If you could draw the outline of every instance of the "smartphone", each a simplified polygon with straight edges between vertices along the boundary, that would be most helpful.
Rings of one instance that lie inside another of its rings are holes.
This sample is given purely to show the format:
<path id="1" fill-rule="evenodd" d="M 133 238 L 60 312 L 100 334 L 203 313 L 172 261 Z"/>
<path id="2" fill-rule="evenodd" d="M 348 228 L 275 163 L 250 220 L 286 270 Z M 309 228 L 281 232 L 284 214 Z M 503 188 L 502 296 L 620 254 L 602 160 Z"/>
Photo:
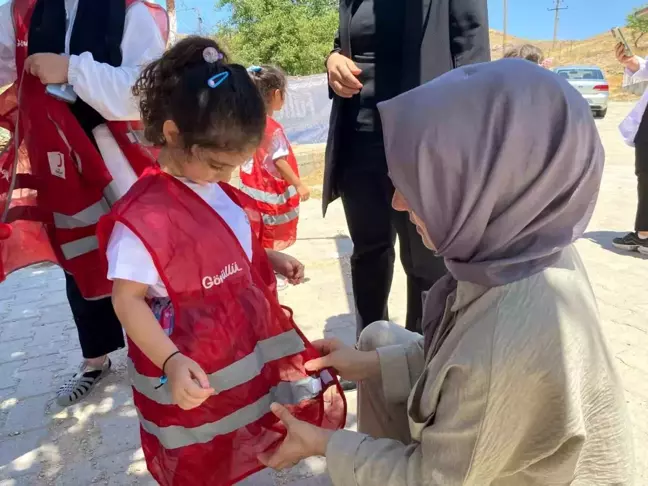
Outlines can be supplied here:
<path id="1" fill-rule="evenodd" d="M 629 57 L 633 57 L 634 55 L 630 46 L 626 40 L 620 28 L 616 27 L 611 29 L 611 33 L 615 38 L 617 42 L 624 45 L 625 55 Z"/>
<path id="2" fill-rule="evenodd" d="M 72 86 L 68 84 L 48 84 L 46 87 L 46 93 L 53 97 L 57 99 L 65 102 L 71 104 L 75 103 L 78 97 L 74 90 Z"/>

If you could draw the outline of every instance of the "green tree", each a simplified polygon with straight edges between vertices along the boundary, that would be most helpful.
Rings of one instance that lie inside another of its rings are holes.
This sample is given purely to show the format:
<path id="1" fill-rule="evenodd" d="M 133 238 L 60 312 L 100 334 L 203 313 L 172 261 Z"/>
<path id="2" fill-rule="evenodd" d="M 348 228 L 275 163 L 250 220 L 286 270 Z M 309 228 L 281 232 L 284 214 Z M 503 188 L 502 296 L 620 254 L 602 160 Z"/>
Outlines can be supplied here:
<path id="1" fill-rule="evenodd" d="M 234 60 L 245 65 L 256 64 L 274 64 L 280 66 L 290 75 L 306 75 L 324 72 L 324 59 L 331 49 L 338 23 L 337 0 L 218 0 L 218 6 L 231 8 L 231 19 L 219 27 L 218 38 L 225 44 Z"/>
<path id="2" fill-rule="evenodd" d="M 638 44 L 641 39 L 648 31 L 648 15 L 644 15 L 640 16 L 637 13 L 647 8 L 648 4 L 643 5 L 643 6 L 636 8 L 628 15 L 626 20 L 627 26 L 632 32 L 634 41 L 635 47 L 639 47 Z"/>

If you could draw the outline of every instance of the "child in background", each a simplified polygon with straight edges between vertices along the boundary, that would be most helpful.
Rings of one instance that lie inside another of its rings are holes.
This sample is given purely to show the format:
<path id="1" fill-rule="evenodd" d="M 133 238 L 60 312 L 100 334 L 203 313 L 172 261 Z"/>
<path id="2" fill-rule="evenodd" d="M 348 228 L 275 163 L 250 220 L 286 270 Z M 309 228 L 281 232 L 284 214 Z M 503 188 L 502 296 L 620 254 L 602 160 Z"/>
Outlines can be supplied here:
<path id="1" fill-rule="evenodd" d="M 108 277 L 114 281 L 112 303 L 129 339 L 129 372 L 140 423 L 143 450 L 150 473 L 163 486 L 185 484 L 218 486 L 233 484 L 263 467 L 257 457 L 270 449 L 286 434 L 269 407 L 274 402 L 286 403 L 307 421 L 336 428 L 344 425 L 344 400 L 334 378 L 327 373 L 309 376 L 302 364 L 318 354 L 297 329 L 288 310 L 283 310 L 277 301 L 275 271 L 295 284 L 302 282 L 304 267 L 295 258 L 261 247 L 262 218 L 251 199 L 225 183 L 239 166 L 251 157 L 263 137 L 266 121 L 265 104 L 244 67 L 230 64 L 212 39 L 192 37 L 182 40 L 145 69 L 133 91 L 139 97 L 146 138 L 160 148 L 160 168 L 148 171 L 100 222 L 98 236 L 108 261 Z"/>
<path id="2" fill-rule="evenodd" d="M 523 45 L 511 48 L 504 53 L 504 58 L 521 58 L 539 65 L 546 68 L 550 68 L 553 60 L 545 58 L 543 51 L 539 48 L 531 44 Z"/>
<path id="3" fill-rule="evenodd" d="M 263 247 L 276 250 L 282 250 L 294 244 L 296 238 L 300 201 L 307 201 L 310 196 L 310 189 L 300 180 L 297 162 L 289 142 L 280 124 L 272 118 L 274 113 L 281 110 L 284 104 L 288 79 L 279 68 L 272 66 L 253 66 L 248 69 L 249 74 L 260 92 L 266 106 L 267 122 L 262 142 L 252 158 L 240 168 L 241 190 L 255 199 L 262 214 L 265 227 L 263 238 Z"/>

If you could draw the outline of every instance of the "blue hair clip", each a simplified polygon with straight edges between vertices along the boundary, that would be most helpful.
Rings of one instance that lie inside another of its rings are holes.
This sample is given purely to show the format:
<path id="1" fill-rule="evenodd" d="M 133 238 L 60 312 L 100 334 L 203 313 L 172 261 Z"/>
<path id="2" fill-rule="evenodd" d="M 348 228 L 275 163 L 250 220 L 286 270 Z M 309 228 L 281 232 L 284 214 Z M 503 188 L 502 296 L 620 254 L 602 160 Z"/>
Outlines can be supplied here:
<path id="1" fill-rule="evenodd" d="M 249 71 L 247 72 L 258 73 L 262 71 L 262 67 L 258 66 L 250 66 L 247 70 Z"/>
<path id="2" fill-rule="evenodd" d="M 228 71 L 224 71 L 211 77 L 207 82 L 207 83 L 210 88 L 215 88 L 219 86 L 229 77 L 229 73 Z"/>

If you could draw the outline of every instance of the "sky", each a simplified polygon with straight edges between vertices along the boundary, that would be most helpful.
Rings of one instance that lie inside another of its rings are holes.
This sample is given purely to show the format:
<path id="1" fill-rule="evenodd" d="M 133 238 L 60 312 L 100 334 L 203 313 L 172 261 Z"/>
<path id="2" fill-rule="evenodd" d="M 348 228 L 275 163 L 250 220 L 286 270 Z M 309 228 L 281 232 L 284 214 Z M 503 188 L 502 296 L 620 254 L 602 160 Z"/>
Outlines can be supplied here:
<path id="1" fill-rule="evenodd" d="M 560 12 L 559 39 L 579 40 L 599 34 L 615 26 L 624 25 L 626 16 L 635 7 L 645 4 L 648 0 L 563 0 L 562 5 L 569 8 Z M 508 0 L 508 30 L 511 35 L 532 40 L 540 40 L 551 39 L 553 35 L 554 13 L 546 10 L 553 7 L 555 0 Z M 227 12 L 215 10 L 215 0 L 176 0 L 178 13 L 178 30 L 184 33 L 198 33 L 198 17 L 202 17 L 203 33 L 213 32 L 219 21 L 227 19 Z M 503 24 L 503 0 L 488 0 L 490 23 L 491 28 L 502 30 Z"/>
<path id="2" fill-rule="evenodd" d="M 560 12 L 559 38 L 565 40 L 581 40 L 602 33 L 611 28 L 625 24 L 625 17 L 636 7 L 646 4 L 648 0 L 561 0 L 561 5 L 569 8 Z M 554 13 L 546 10 L 554 6 L 556 0 L 508 0 L 508 30 L 511 35 L 531 40 L 547 40 L 553 37 Z M 182 33 L 199 33 L 206 34 L 215 32 L 219 22 L 227 19 L 228 11 L 215 9 L 216 0 L 176 0 L 178 23 L 178 30 Z M 491 28 L 502 30 L 503 24 L 503 0 L 488 0 L 490 23 Z M 165 0 L 155 0 L 159 3 L 165 5 Z M 0 4 L 6 3 L 6 0 L 0 0 Z"/>

